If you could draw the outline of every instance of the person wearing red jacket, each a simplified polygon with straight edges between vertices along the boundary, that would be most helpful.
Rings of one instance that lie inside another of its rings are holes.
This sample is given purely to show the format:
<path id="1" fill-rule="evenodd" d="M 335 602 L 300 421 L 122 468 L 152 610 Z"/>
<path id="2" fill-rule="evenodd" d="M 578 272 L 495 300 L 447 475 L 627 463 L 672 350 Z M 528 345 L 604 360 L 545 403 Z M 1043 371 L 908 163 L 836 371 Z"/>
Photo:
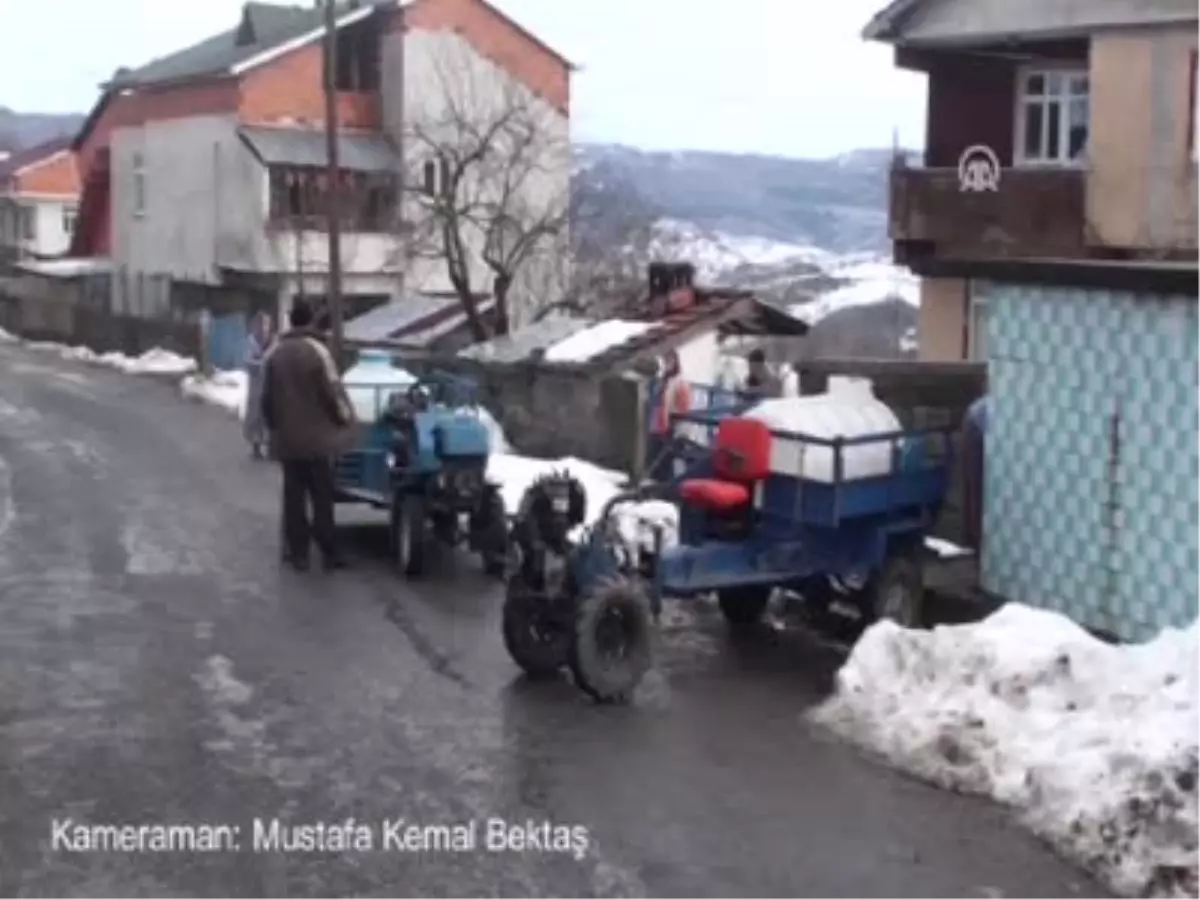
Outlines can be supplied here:
<path id="1" fill-rule="evenodd" d="M 669 460 L 666 453 L 671 437 L 671 416 L 691 412 L 691 388 L 682 373 L 678 353 L 672 349 L 664 358 L 656 399 L 653 409 L 648 443 L 649 477 L 662 481 L 669 476 Z"/>

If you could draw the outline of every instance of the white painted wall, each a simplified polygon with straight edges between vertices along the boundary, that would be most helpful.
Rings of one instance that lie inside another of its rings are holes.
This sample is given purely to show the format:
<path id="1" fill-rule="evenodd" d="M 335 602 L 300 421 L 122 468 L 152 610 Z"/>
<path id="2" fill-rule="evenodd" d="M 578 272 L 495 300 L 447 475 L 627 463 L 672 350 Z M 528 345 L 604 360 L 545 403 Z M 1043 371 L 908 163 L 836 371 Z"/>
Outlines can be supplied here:
<path id="1" fill-rule="evenodd" d="M 328 269 L 327 235 L 319 232 L 268 231 L 268 178 L 266 170 L 237 135 L 237 120 L 231 116 L 198 116 L 118 129 L 112 137 L 112 253 L 116 280 L 161 275 L 209 284 L 220 284 L 219 266 L 257 273 L 284 273 L 299 287 L 299 272 L 304 271 L 306 292 L 322 291 Z M 395 237 L 388 235 L 343 234 L 342 255 L 346 292 L 389 293 L 394 289 L 400 257 Z M 146 203 L 140 212 L 135 208 L 134 155 L 142 154 Z M 121 294 L 114 283 L 114 297 Z"/>
<path id="2" fill-rule="evenodd" d="M 536 170 L 521 173 L 518 197 L 523 222 L 539 221 L 548 211 L 565 209 L 570 182 L 569 120 L 490 60 L 478 54 L 464 39 L 450 31 L 414 30 L 388 38 L 388 42 L 404 41 L 400 54 L 394 45 L 383 50 L 387 70 L 396 68 L 396 56 L 402 57 L 403 83 L 403 116 L 395 116 L 395 103 L 385 96 L 384 105 L 392 135 L 403 149 L 406 181 L 410 187 L 421 184 L 423 165 L 434 146 L 465 147 L 469 139 L 460 123 L 482 130 L 499 121 L 505 110 L 520 108 L 522 121 L 533 124 L 537 140 L 530 156 L 538 162 Z M 563 284 L 566 235 L 565 228 L 556 240 L 544 240 L 535 256 L 519 269 L 509 297 L 514 328 L 526 323 L 540 306 L 558 298 Z M 495 172 L 479 166 L 468 189 L 480 199 L 495 198 L 499 177 L 514 174 L 512 148 L 499 141 L 494 144 Z M 409 265 L 405 281 L 412 290 L 449 290 L 445 260 L 417 260 Z M 493 275 L 482 262 L 482 232 L 470 234 L 473 287 L 490 294 Z M 418 205 L 407 202 L 404 214 L 412 220 L 419 220 Z M 401 134 L 394 133 L 399 119 Z"/>
<path id="3" fill-rule="evenodd" d="M 0 246 L 17 249 L 18 255 L 45 256 L 55 256 L 65 254 L 69 248 L 72 233 L 67 229 L 66 212 L 76 213 L 78 206 L 77 198 L 23 194 L 0 195 Z M 21 209 L 32 209 L 34 232 L 32 239 L 26 239 L 23 234 Z"/>

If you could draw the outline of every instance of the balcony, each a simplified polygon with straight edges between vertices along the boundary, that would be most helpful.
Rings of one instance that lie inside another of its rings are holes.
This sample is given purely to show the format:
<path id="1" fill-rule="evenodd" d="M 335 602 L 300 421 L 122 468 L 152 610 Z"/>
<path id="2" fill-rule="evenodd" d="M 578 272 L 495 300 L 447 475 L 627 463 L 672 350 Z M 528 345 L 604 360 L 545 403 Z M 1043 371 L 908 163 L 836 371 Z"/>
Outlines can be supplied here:
<path id="1" fill-rule="evenodd" d="M 962 190 L 957 168 L 895 168 L 890 175 L 889 237 L 893 241 L 897 260 L 916 266 L 922 260 L 960 260 L 1038 258 L 1077 258 L 1085 256 L 1085 171 L 1071 168 L 1003 168 L 995 191 L 970 192 Z"/>

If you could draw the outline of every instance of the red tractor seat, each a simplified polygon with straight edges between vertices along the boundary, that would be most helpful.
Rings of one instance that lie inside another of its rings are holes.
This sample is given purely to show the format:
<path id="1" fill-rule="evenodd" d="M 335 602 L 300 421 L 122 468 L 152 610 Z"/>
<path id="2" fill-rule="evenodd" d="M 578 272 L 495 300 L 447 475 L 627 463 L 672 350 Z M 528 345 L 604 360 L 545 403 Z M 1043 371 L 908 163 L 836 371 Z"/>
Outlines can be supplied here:
<path id="1" fill-rule="evenodd" d="M 722 421 L 718 426 L 713 451 L 714 478 L 685 480 L 680 486 L 680 496 L 683 502 L 702 510 L 719 514 L 734 513 L 751 505 L 754 485 L 770 473 L 771 433 L 767 424 L 754 419 L 730 418 Z"/>

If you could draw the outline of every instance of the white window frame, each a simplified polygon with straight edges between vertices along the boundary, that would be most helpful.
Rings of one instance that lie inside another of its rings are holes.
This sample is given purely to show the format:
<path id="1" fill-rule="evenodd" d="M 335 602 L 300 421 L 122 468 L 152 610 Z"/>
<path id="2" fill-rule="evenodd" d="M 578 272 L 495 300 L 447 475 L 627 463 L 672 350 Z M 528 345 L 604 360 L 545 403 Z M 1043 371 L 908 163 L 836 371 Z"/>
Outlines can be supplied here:
<path id="1" fill-rule="evenodd" d="M 1091 119 L 1090 72 L 1086 63 L 1064 64 L 1019 66 L 1016 74 L 1014 144 L 1014 165 L 1024 167 L 1075 168 L 1086 166 L 1088 147 L 1091 137 Z M 1048 99 L 1057 100 L 1060 105 L 1058 154 L 1052 158 L 1044 154 L 1049 134 L 1043 123 L 1042 153 L 1037 156 L 1026 155 L 1025 138 L 1026 108 L 1035 104 L 1045 106 Z M 1072 99 L 1078 99 L 1079 95 L 1071 93 L 1072 80 L 1081 77 L 1088 78 L 1088 91 L 1084 98 L 1088 106 L 1088 136 L 1080 155 L 1073 159 L 1069 157 L 1069 112 Z M 1062 78 L 1062 88 L 1057 94 L 1029 95 L 1025 92 L 1029 77 L 1042 75 L 1047 81 L 1054 76 Z"/>
<path id="2" fill-rule="evenodd" d="M 72 205 L 64 205 L 62 209 L 62 226 L 64 233 L 68 236 L 73 236 L 76 227 L 78 216 L 78 210 L 76 206 Z"/>
<path id="3" fill-rule="evenodd" d="M 18 243 L 28 244 L 37 242 L 38 237 L 38 229 L 37 225 L 38 211 L 36 204 L 30 203 L 20 203 L 18 207 L 18 220 L 17 225 L 18 235 Z"/>
<path id="4" fill-rule="evenodd" d="M 146 194 L 145 161 L 142 152 L 134 152 L 131 160 L 133 203 L 133 216 L 140 217 L 145 216 Z"/>

